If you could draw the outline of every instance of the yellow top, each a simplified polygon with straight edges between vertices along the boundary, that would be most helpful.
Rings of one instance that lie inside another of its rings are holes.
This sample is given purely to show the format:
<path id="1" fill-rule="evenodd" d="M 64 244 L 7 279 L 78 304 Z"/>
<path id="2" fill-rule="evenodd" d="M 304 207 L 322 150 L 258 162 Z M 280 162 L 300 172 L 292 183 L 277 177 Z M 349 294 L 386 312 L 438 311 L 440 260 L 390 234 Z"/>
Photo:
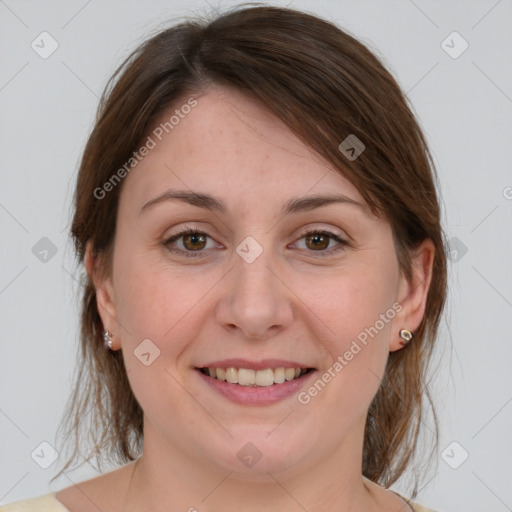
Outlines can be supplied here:
<path id="1" fill-rule="evenodd" d="M 0 506 L 0 512 L 69 512 L 69 510 L 61 503 L 56 499 L 56 493 L 50 493 L 48 494 L 34 498 L 17 502 L 11 504 Z"/>
<path id="2" fill-rule="evenodd" d="M 64 505 L 57 500 L 55 492 L 53 492 L 42 496 L 5 505 L 0 506 L 0 512 L 70 512 Z M 412 502 L 403 498 L 413 508 L 414 512 L 435 512 L 433 510 Z"/>

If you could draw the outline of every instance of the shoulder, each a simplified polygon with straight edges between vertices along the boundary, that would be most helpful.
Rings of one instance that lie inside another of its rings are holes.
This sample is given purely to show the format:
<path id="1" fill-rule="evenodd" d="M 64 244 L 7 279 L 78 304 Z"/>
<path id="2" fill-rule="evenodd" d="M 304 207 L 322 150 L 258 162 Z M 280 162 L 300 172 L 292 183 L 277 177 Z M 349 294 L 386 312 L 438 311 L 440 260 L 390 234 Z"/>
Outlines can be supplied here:
<path id="1" fill-rule="evenodd" d="M 50 493 L 38 497 L 13 503 L 6 505 L 0 505 L 0 512 L 69 512 L 67 508 L 65 508 L 63 504 L 58 501 L 56 497 L 56 493 Z"/>
<path id="2" fill-rule="evenodd" d="M 403 495 L 395 491 L 391 491 L 395 494 L 401 498 L 404 502 L 408 504 L 413 511 L 414 512 L 436 512 L 435 510 L 431 509 L 413 501 L 409 499 Z"/>

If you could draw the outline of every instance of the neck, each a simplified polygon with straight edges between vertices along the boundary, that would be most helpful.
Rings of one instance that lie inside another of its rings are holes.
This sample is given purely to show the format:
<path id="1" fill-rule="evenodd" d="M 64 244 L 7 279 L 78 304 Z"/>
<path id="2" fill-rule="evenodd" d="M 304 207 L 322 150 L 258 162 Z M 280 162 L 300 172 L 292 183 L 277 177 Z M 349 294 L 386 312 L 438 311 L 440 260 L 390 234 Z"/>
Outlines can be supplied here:
<path id="1" fill-rule="evenodd" d="M 151 510 L 155 512 L 168 512 L 170 505 L 173 510 L 211 512 L 220 510 L 224 512 L 274 510 L 282 512 L 292 512 L 300 509 L 315 512 L 331 509 L 371 512 L 378 509 L 372 486 L 366 484 L 361 474 L 362 436 L 352 436 L 344 440 L 337 450 L 331 450 L 328 455 L 310 456 L 294 466 L 279 470 L 258 463 L 250 472 L 240 473 L 217 465 L 200 454 L 193 454 L 178 446 L 170 445 L 160 438 L 155 430 L 145 424 L 144 452 L 140 459 L 135 463 L 123 510 L 127 512 L 139 510 Z"/>

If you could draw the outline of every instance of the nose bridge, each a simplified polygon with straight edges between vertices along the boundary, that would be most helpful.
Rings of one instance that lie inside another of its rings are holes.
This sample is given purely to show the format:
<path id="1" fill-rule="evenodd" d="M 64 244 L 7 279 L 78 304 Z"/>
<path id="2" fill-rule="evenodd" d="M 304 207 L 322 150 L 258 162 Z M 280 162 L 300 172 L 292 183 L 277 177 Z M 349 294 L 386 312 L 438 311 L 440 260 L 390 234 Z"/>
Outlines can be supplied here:
<path id="1" fill-rule="evenodd" d="M 271 267 L 276 263 L 270 249 L 257 248 L 253 241 L 249 240 L 240 244 L 234 257 L 234 264 L 229 283 L 219 309 L 219 321 L 226 326 L 236 327 L 243 332 L 246 337 L 256 338 L 268 336 L 270 329 L 285 328 L 292 320 L 292 311 L 289 295 Z"/>
<path id="2" fill-rule="evenodd" d="M 261 292 L 268 295 L 272 301 L 275 297 L 274 292 L 275 284 L 273 281 L 276 279 L 273 272 L 271 272 L 272 259 L 268 251 L 249 262 L 240 256 L 236 261 L 235 266 L 236 286 L 242 294 L 252 296 L 256 299 Z"/>

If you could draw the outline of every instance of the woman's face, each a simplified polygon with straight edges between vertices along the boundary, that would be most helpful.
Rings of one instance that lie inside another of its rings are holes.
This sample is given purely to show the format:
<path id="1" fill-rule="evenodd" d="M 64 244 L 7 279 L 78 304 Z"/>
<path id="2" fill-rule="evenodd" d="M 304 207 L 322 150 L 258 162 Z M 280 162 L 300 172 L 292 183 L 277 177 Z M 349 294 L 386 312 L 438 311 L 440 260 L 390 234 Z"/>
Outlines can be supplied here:
<path id="1" fill-rule="evenodd" d="M 198 98 L 196 107 L 181 109 L 180 121 L 160 139 L 151 133 L 156 145 L 133 169 L 122 184 L 111 277 L 97 281 L 99 309 L 105 327 L 114 332 L 114 349 L 121 348 L 133 391 L 144 411 L 145 451 L 157 457 L 174 453 L 204 466 L 243 473 L 301 472 L 313 463 L 346 460 L 359 464 L 367 409 L 378 388 L 390 350 L 400 349 L 398 332 L 403 328 L 414 330 L 421 322 L 428 278 L 422 273 L 433 255 L 425 248 L 416 267 L 417 283 L 409 283 L 401 276 L 389 223 L 373 216 L 355 187 L 294 136 L 284 124 L 242 93 L 224 88 L 212 88 Z M 205 374 L 213 367 L 215 378 Z M 167 122 L 174 110 L 161 118 Z"/>

